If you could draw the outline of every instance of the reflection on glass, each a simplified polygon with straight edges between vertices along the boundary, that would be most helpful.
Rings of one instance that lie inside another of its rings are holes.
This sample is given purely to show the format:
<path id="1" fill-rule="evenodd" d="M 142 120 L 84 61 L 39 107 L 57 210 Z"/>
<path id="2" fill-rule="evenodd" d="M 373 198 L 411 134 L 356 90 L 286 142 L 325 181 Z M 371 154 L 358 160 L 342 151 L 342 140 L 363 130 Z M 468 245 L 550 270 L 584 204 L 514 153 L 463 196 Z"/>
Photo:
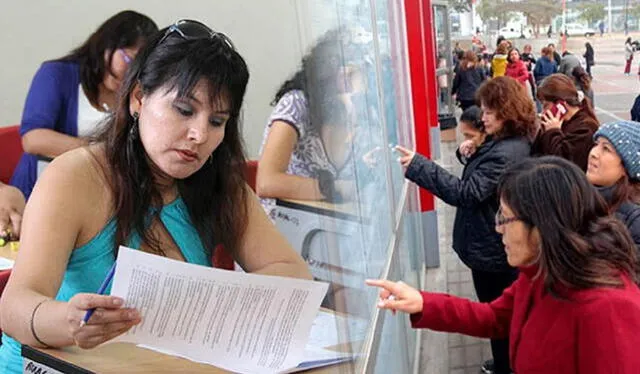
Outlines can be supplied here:
<path id="1" fill-rule="evenodd" d="M 397 156 L 389 145 L 401 144 L 412 148 L 413 138 L 402 3 L 383 0 L 359 1 L 354 0 L 304 2 L 307 13 L 302 16 L 309 23 L 304 39 L 310 41 L 299 71 L 291 75 L 275 96 L 274 109 L 266 127 L 257 183 L 263 204 L 278 228 L 306 260 L 315 279 L 331 283 L 322 306 L 335 311 L 346 320 L 334 334 L 341 346 L 368 356 L 379 352 L 362 352 L 375 327 L 372 322 L 376 311 L 377 291 L 364 285 L 364 279 L 386 277 L 391 254 L 397 252 L 391 264 L 392 276 L 417 287 L 423 265 L 419 225 L 413 216 L 406 217 L 400 229 L 403 236 L 402 248 L 394 248 L 398 209 L 416 210 L 415 202 L 405 205 L 403 191 L 406 184 Z M 407 324 L 383 317 L 382 331 L 393 336 L 389 341 L 401 341 L 392 351 L 405 353 L 387 359 L 388 372 L 404 372 L 413 365 L 416 335 Z"/>
<path id="2" fill-rule="evenodd" d="M 438 113 L 442 114 L 453 113 L 454 109 L 451 97 L 450 89 L 453 76 L 453 57 L 450 45 L 451 41 L 448 13 L 448 9 L 446 5 L 433 5 L 434 26 L 433 24 L 436 37 L 437 49 L 436 55 L 437 67 L 436 71 L 439 94 L 438 109 Z"/>

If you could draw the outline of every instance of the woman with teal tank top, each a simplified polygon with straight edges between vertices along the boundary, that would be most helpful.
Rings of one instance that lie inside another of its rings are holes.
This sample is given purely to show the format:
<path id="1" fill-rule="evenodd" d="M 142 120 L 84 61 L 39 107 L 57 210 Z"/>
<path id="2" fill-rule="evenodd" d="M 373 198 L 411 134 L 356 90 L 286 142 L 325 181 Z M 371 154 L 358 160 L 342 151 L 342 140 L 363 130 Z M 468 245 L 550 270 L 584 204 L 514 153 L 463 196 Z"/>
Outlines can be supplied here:
<path id="1" fill-rule="evenodd" d="M 247 65 L 228 38 L 196 21 L 182 20 L 161 31 L 140 51 L 125 78 L 115 113 L 92 144 L 63 154 L 54 160 L 38 181 L 25 210 L 21 238 L 21 248 L 10 280 L 0 300 L 1 327 L 4 331 L 0 348 L 0 373 L 22 373 L 21 344 L 39 347 L 62 347 L 74 345 L 87 349 L 113 339 L 142 321 L 136 310 L 122 308 L 123 299 L 95 293 L 114 261 L 117 247 L 121 244 L 159 255 L 209 267 L 215 246 L 221 243 L 245 271 L 311 279 L 305 263 L 273 226 L 244 180 L 244 156 L 239 127 L 239 115 L 249 76 Z M 81 327 L 80 322 L 90 308 L 97 308 L 87 324 Z"/>

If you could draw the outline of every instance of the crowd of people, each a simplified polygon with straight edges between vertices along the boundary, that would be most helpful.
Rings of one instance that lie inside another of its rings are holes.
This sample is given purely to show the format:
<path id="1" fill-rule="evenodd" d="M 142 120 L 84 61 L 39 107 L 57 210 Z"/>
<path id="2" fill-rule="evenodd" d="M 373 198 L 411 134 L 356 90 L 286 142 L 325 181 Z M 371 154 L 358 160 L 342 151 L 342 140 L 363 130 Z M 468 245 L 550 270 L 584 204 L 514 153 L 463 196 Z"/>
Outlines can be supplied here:
<path id="1" fill-rule="evenodd" d="M 431 160 L 401 146 L 401 164 L 406 168 L 405 177 L 457 209 L 453 228 L 453 248 L 464 264 L 470 268 L 478 302 L 447 295 L 418 291 L 404 284 L 382 280 L 369 280 L 368 284 L 381 288 L 379 308 L 409 312 L 413 326 L 490 338 L 493 359 L 482 364 L 483 373 L 611 373 L 632 373 L 640 371 L 640 360 L 631 357 L 640 340 L 635 333 L 640 326 L 640 291 L 637 286 L 640 225 L 640 123 L 627 121 L 600 124 L 594 110 L 590 71 L 594 61 L 594 50 L 588 42 L 585 46 L 584 61 L 568 51 L 560 55 L 551 44 L 543 48 L 539 58 L 534 57 L 528 44 L 521 53 L 508 40 L 499 40 L 489 64 L 482 64 L 473 49 L 459 53 L 452 90 L 461 109 L 460 130 L 465 140 L 458 146 L 457 155 L 463 166 L 462 176 L 454 175 Z"/>

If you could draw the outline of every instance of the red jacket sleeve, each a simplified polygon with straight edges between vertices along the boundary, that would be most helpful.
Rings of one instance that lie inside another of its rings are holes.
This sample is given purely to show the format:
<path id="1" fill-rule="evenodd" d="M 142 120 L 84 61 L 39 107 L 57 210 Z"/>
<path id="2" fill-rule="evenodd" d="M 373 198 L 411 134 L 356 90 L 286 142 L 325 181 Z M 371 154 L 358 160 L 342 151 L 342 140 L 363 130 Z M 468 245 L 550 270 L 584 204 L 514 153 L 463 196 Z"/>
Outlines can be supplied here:
<path id="1" fill-rule="evenodd" d="M 577 349 L 578 373 L 605 373 L 632 374 L 640 373 L 640 356 L 637 351 L 640 346 L 640 308 L 637 302 L 633 302 L 628 299 L 619 298 L 612 300 L 604 300 L 591 307 L 587 310 L 583 310 L 578 317 Z"/>
<path id="2" fill-rule="evenodd" d="M 445 294 L 422 292 L 423 302 L 423 309 L 421 313 L 417 313 L 410 316 L 412 327 L 417 328 L 427 328 L 433 330 L 447 332 L 454 332 L 484 338 L 508 338 L 511 320 L 515 290 L 519 281 L 518 279 L 512 286 L 505 290 L 499 298 L 490 303 L 481 303 Z"/>

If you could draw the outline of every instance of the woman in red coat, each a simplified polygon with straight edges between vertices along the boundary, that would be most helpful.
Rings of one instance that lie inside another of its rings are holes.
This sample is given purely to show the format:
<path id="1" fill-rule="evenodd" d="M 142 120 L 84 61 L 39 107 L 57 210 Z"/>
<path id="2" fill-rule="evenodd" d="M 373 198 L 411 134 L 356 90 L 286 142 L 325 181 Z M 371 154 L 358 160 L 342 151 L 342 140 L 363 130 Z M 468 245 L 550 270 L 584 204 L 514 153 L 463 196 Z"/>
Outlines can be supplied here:
<path id="1" fill-rule="evenodd" d="M 418 291 L 403 283 L 380 280 L 366 281 L 370 285 L 381 287 L 379 307 L 411 313 L 411 322 L 414 327 L 492 338 L 510 337 L 510 364 L 517 374 L 540 373 L 601 373 L 640 374 L 640 333 L 640 290 L 636 284 L 637 262 L 634 244 L 627 230 L 621 222 L 608 215 L 607 208 L 578 167 L 569 161 L 553 156 L 522 160 L 505 173 L 499 187 L 500 209 L 496 217 L 496 229 L 502 234 L 509 263 L 521 270 L 519 277 L 499 298 L 490 303 L 479 303 L 449 295 Z"/>
<path id="2" fill-rule="evenodd" d="M 529 80 L 530 74 L 524 62 L 521 60 L 519 50 L 514 48 L 509 51 L 507 60 L 508 64 L 506 70 L 505 75 L 515 79 L 525 86 Z"/>

